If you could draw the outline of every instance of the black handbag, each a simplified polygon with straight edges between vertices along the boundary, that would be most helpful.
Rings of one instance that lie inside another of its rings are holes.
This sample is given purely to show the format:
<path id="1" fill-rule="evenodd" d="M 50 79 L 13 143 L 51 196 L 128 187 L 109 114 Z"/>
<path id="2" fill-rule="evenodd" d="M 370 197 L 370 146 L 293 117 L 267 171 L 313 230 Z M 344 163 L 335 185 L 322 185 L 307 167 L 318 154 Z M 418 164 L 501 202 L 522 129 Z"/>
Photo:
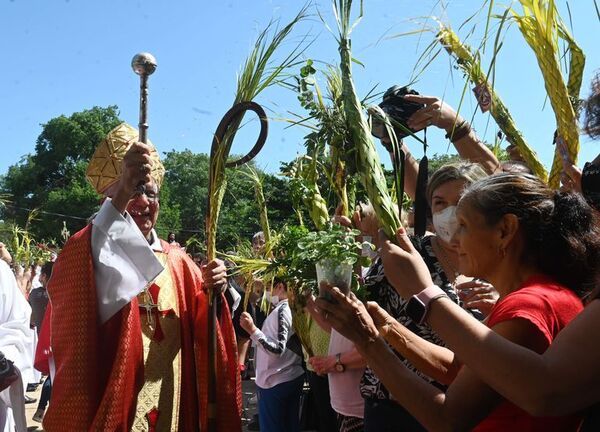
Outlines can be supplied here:
<path id="1" fill-rule="evenodd" d="M 14 382 L 18 379 L 18 375 L 14 366 L 13 362 L 7 359 L 4 354 L 0 350 L 0 392 L 7 388 Z"/>

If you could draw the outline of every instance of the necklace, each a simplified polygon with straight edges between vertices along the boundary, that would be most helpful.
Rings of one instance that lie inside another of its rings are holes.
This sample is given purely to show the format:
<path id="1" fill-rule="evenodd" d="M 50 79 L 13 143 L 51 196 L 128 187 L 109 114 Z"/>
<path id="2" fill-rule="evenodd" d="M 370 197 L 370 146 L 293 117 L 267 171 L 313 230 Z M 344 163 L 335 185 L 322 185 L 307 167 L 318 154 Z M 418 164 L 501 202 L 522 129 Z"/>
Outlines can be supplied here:
<path id="1" fill-rule="evenodd" d="M 436 241 L 431 243 L 434 247 L 434 252 L 436 253 L 436 257 L 442 266 L 442 268 L 447 268 L 451 270 L 452 274 L 446 275 L 451 277 L 453 279 L 450 281 L 454 287 L 454 285 L 457 279 L 460 274 L 450 260 L 446 252 L 443 247 L 439 243 L 437 237 L 433 237 L 435 238 L 431 239 Z"/>

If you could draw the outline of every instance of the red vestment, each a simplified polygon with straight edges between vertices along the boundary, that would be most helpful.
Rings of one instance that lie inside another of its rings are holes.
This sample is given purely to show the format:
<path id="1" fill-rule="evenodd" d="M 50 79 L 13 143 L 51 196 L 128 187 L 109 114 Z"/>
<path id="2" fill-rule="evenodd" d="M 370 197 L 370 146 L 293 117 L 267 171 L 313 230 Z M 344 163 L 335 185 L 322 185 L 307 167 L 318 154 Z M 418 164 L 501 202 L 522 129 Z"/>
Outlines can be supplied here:
<path id="1" fill-rule="evenodd" d="M 69 239 L 54 266 L 48 289 L 52 305 L 51 330 L 51 345 L 56 367 L 56 375 L 52 385 L 52 400 L 43 422 L 45 431 L 129 431 L 135 412 L 137 394 L 143 383 L 143 360 L 140 315 L 137 297 L 102 325 L 99 321 L 91 248 L 91 224 Z M 161 242 L 177 290 L 181 324 L 181 398 L 179 425 L 181 431 L 207 430 L 208 298 L 201 289 L 201 273 L 191 259 L 180 248 L 170 248 L 166 242 Z M 241 388 L 234 332 L 228 307 L 223 299 L 222 313 L 217 326 L 217 423 L 219 432 L 241 431 Z"/>

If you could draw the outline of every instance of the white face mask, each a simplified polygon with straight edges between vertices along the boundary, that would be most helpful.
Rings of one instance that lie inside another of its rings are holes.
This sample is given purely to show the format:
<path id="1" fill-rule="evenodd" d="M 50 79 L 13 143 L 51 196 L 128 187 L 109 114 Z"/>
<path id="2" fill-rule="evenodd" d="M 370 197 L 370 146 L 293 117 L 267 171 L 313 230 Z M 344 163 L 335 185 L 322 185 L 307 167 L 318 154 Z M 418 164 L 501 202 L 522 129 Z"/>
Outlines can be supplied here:
<path id="1" fill-rule="evenodd" d="M 436 234 L 445 242 L 450 243 L 453 237 L 457 230 L 458 226 L 458 222 L 456 216 L 456 206 L 448 206 L 443 210 L 439 212 L 433 214 L 433 223 L 435 230 Z"/>
<path id="2" fill-rule="evenodd" d="M 273 306 L 276 306 L 280 301 L 279 296 L 275 295 L 272 295 L 272 293 L 268 291 L 266 291 L 265 294 L 266 300 L 270 302 Z"/>
<path id="3" fill-rule="evenodd" d="M 372 237 L 370 236 L 364 236 L 362 237 L 363 241 L 361 255 L 368 258 L 373 259 L 377 256 L 377 252 L 371 247 L 372 243 Z"/>

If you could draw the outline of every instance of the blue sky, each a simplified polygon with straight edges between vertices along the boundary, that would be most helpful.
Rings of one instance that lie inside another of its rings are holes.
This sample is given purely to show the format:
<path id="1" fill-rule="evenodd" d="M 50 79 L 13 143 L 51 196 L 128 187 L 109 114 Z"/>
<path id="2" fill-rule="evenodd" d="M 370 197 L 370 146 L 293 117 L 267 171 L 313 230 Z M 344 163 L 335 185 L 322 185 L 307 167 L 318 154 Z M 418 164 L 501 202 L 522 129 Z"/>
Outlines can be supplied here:
<path id="1" fill-rule="evenodd" d="M 131 71 L 130 62 L 135 52 L 148 51 L 157 57 L 158 69 L 150 79 L 149 136 L 160 152 L 189 149 L 195 152 L 208 152 L 216 125 L 233 101 L 237 73 L 259 31 L 273 18 L 285 23 L 295 15 L 304 2 L 296 0 L 237 0 L 202 2 L 190 0 L 165 1 L 147 0 L 45 1 L 0 0 L 0 50 L 3 59 L 0 71 L 0 175 L 25 154 L 33 151 L 42 124 L 61 114 L 67 115 L 94 106 L 119 105 L 121 118 L 136 126 L 138 118 L 138 77 Z M 412 18 L 435 15 L 456 28 L 482 4 L 481 0 L 449 1 L 444 11 L 435 0 L 366 0 L 365 15 L 353 35 L 353 53 L 366 67 L 354 66 L 355 83 L 362 95 L 377 84 L 382 92 L 391 85 L 408 83 L 419 54 L 432 39 L 432 33 L 388 40 L 383 36 L 418 29 Z M 496 87 L 527 139 L 548 167 L 552 157 L 551 139 L 555 126 L 553 113 L 546 102 L 543 81 L 533 54 L 514 25 L 509 32 L 497 61 Z M 588 57 L 582 95 L 588 94 L 590 78 L 599 64 L 597 44 L 599 24 L 592 0 L 570 1 L 576 38 Z M 271 123 L 269 139 L 258 159 L 258 166 L 275 173 L 281 161 L 289 161 L 302 150 L 302 137 L 306 131 L 276 121 Z M 458 105 L 464 84 L 463 75 L 451 69 L 447 54 L 442 53 L 414 86 L 420 93 L 442 96 L 452 105 Z M 332 63 L 339 62 L 334 36 L 314 17 L 298 27 L 290 41 L 279 53 L 284 56 L 305 33 L 316 39 L 305 57 Z M 288 111 L 303 114 L 293 92 L 275 86 L 256 99 L 271 110 L 273 117 L 289 117 Z M 470 91 L 460 112 L 470 119 L 475 111 L 474 127 L 491 141 L 496 131 L 495 123 L 477 111 Z M 250 123 L 233 148 L 239 153 L 249 149 L 257 132 L 257 123 Z M 591 160 L 600 150 L 600 145 L 583 137 L 580 160 Z M 448 143 L 440 133 L 430 133 L 431 154 L 448 152 Z M 314 3 L 332 24 L 331 7 L 329 0 L 319 0 Z M 469 41 L 476 45 L 484 27 L 482 15 L 478 31 Z M 415 141 L 408 141 L 417 157 L 423 153 Z M 564 2 L 560 2 L 563 17 L 568 18 Z"/>

